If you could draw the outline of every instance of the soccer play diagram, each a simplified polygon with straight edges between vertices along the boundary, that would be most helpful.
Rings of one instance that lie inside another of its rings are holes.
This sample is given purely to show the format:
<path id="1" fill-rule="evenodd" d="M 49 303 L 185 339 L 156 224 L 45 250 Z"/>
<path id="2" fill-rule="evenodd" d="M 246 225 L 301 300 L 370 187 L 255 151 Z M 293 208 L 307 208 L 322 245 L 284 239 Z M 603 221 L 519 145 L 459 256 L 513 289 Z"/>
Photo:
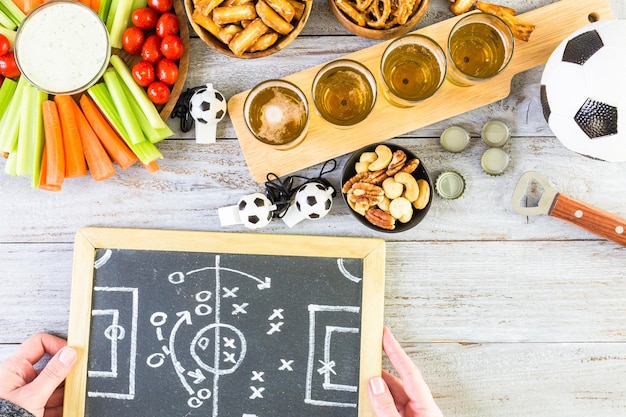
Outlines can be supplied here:
<path id="1" fill-rule="evenodd" d="M 185 262 L 154 268 L 133 268 L 132 257 L 136 252 L 101 250 L 95 264 L 96 278 L 92 316 L 86 415 L 99 416 L 102 409 L 117 409 L 116 415 L 145 415 L 148 407 L 152 416 L 201 416 L 226 417 L 315 416 L 321 412 L 326 416 L 357 417 L 359 369 L 362 262 L 358 259 L 316 259 L 315 270 L 302 269 L 302 261 L 294 257 L 274 257 L 271 263 L 266 262 L 267 256 L 214 254 L 186 253 Z M 155 259 L 158 264 L 158 253 L 150 253 Z"/>

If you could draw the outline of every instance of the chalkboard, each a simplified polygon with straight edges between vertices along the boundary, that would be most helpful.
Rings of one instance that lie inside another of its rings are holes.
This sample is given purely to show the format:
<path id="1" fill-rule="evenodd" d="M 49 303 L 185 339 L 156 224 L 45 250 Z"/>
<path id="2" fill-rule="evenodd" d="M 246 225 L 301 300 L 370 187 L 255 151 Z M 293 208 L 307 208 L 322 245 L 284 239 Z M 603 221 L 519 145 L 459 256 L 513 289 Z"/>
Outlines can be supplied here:
<path id="1" fill-rule="evenodd" d="M 379 239 L 127 229 L 83 228 L 76 235 L 68 343 L 80 351 L 79 362 L 66 383 L 64 417 L 162 417 L 205 416 L 220 417 L 373 417 L 367 396 L 366 380 L 380 374 L 384 281 L 385 242 Z"/>

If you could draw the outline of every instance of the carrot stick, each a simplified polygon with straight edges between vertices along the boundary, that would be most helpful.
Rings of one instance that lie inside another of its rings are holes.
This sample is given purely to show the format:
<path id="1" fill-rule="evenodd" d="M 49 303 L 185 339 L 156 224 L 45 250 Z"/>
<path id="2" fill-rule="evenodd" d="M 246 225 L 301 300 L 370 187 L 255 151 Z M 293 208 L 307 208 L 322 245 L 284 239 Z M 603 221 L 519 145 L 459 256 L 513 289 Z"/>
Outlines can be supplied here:
<path id="1" fill-rule="evenodd" d="M 155 159 L 155 161 L 153 161 L 148 164 L 144 164 L 144 166 L 148 171 L 150 173 L 154 173 L 160 170 L 160 168 L 158 164 Z"/>
<path id="2" fill-rule="evenodd" d="M 56 95 L 54 99 L 57 106 L 61 122 L 65 154 L 65 176 L 68 178 L 72 177 L 85 176 L 87 168 L 79 131 L 73 106 L 75 105 L 72 97 L 67 95 Z"/>
<path id="3" fill-rule="evenodd" d="M 78 1 L 88 7 L 90 7 L 90 0 L 80 0 Z"/>
<path id="4" fill-rule="evenodd" d="M 110 156 L 121 168 L 125 170 L 132 165 L 138 160 L 137 156 L 132 151 L 109 124 L 104 116 L 100 112 L 95 104 L 90 97 L 85 94 L 80 97 L 80 105 L 84 114 L 92 128 L 100 140 Z"/>
<path id="5" fill-rule="evenodd" d="M 50 100 L 46 100 L 42 105 L 42 110 L 44 125 L 45 144 L 44 147 L 44 157 L 41 164 L 46 163 L 46 169 L 42 169 L 42 179 L 45 179 L 45 184 L 57 186 L 60 188 L 64 180 L 65 172 L 65 158 L 63 144 L 63 139 L 61 123 L 57 107 L 54 101 Z"/>
<path id="6" fill-rule="evenodd" d="M 47 156 L 47 152 L 45 147 L 44 147 L 41 166 L 41 170 L 39 188 L 43 190 L 50 191 L 61 191 L 61 185 L 51 184 L 47 184 L 47 163 L 48 165 Z"/>
<path id="7" fill-rule="evenodd" d="M 22 12 L 26 13 L 25 10 L 24 5 L 25 1 L 23 0 L 12 0 L 13 2 Z"/>
<path id="8" fill-rule="evenodd" d="M 90 2 L 90 6 L 93 11 L 97 14 L 99 13 L 100 5 L 101 0 L 91 0 Z"/>
<path id="9" fill-rule="evenodd" d="M 96 181 L 100 181 L 112 177 L 115 173 L 115 168 L 110 158 L 93 129 L 92 129 L 84 115 L 76 103 L 72 99 L 72 103 L 82 142 L 84 153 L 92 178 Z"/>
<path id="10" fill-rule="evenodd" d="M 42 4 L 44 0 L 23 0 L 24 13 L 28 13 L 34 9 L 36 7 Z"/>

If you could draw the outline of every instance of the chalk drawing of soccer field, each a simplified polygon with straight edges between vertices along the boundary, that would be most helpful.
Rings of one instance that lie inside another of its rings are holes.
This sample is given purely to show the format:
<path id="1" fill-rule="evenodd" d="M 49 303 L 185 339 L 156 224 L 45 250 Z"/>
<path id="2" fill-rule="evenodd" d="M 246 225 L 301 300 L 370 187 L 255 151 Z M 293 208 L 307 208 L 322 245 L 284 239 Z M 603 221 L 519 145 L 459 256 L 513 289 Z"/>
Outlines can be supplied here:
<path id="1" fill-rule="evenodd" d="M 95 287 L 94 290 L 97 295 L 99 308 L 92 310 L 92 340 L 104 346 L 109 345 L 111 349 L 100 351 L 93 351 L 90 356 L 90 364 L 88 374 L 90 382 L 87 396 L 133 400 L 135 395 L 135 376 L 137 341 L 138 292 L 138 288 L 116 287 Z M 102 383 L 106 383 L 107 389 L 103 387 Z M 110 390 L 113 386 L 117 390 Z"/>

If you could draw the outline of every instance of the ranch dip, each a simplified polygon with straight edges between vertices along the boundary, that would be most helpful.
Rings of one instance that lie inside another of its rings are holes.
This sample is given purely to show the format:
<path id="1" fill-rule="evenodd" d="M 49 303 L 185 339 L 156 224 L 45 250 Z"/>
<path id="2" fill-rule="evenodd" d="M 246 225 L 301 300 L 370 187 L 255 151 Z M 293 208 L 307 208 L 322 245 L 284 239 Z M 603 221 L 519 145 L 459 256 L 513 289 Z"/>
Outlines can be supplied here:
<path id="1" fill-rule="evenodd" d="M 79 92 L 93 85 L 102 75 L 107 66 L 110 55 L 110 47 L 108 33 L 104 24 L 92 10 L 78 2 L 52 1 L 42 5 L 29 14 L 18 29 L 15 45 L 15 55 L 18 66 L 23 75 L 35 86 L 51 94 L 71 94 Z"/>

